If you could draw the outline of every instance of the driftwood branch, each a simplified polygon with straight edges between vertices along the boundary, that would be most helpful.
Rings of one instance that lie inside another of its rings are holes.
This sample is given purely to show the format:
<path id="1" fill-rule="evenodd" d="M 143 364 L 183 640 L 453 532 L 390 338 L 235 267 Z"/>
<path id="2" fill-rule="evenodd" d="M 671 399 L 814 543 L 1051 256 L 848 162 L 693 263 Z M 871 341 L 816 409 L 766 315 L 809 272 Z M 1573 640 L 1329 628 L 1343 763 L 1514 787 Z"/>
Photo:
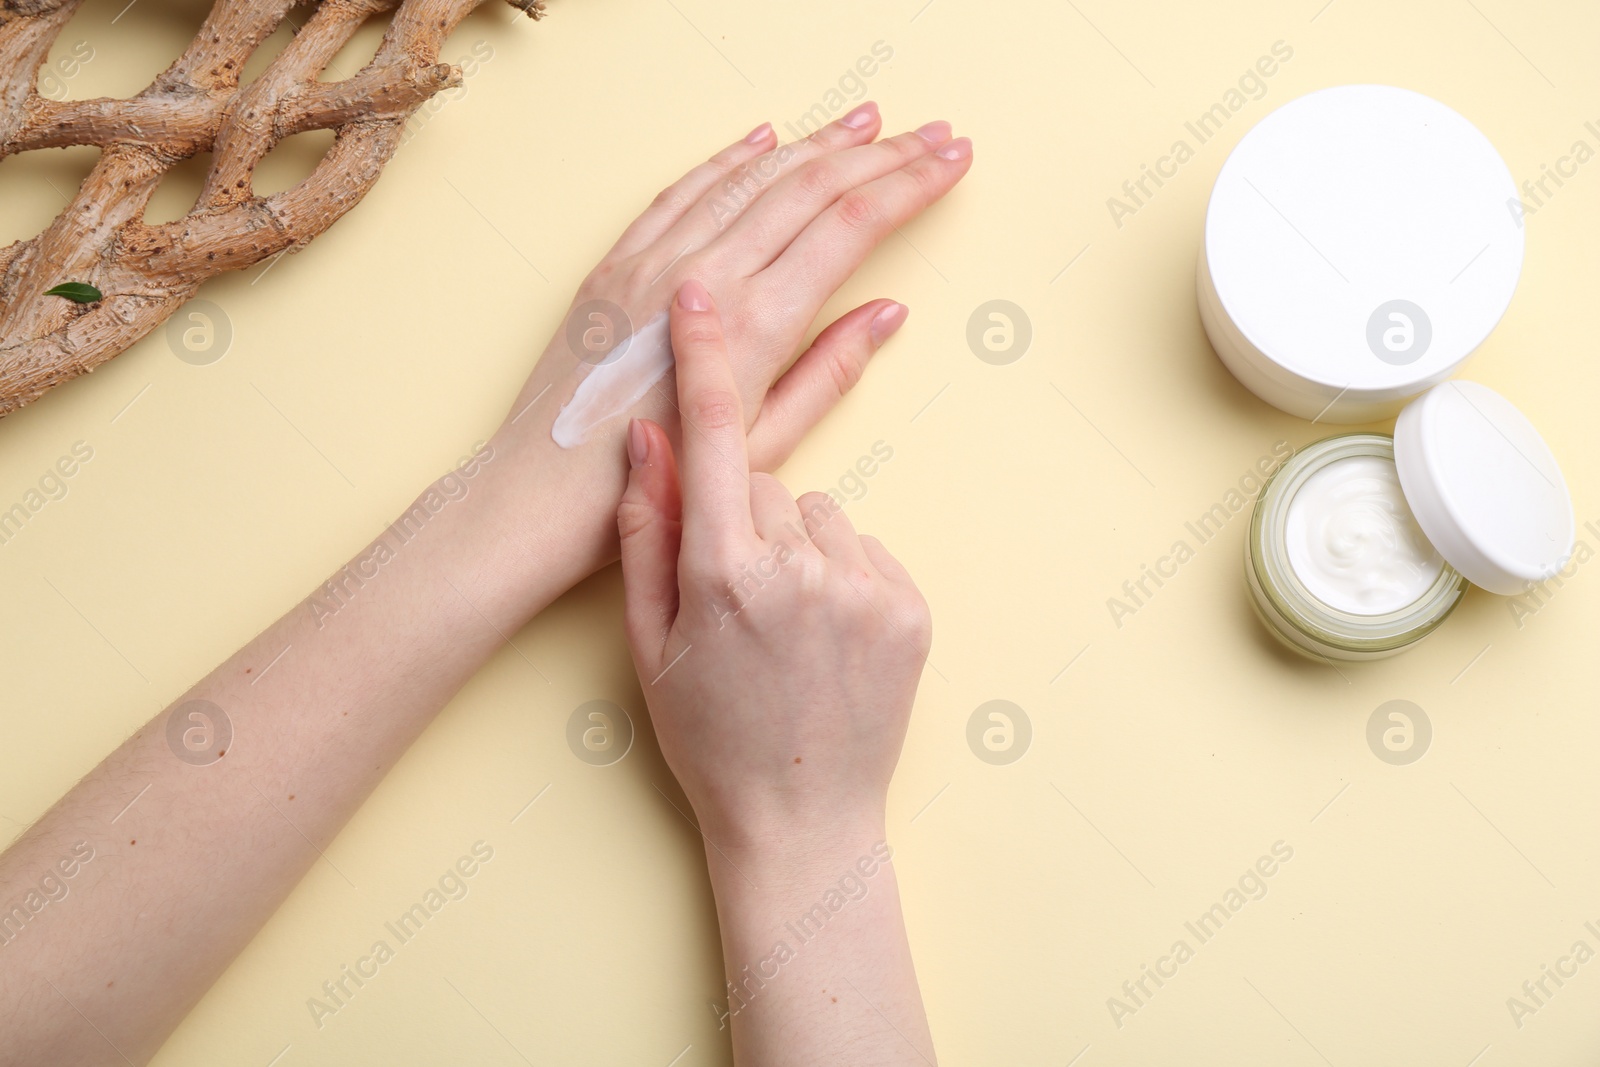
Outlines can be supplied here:
<path id="1" fill-rule="evenodd" d="M 241 87 L 240 74 L 249 57 L 302 0 L 219 0 L 185 52 L 147 88 L 132 98 L 56 102 L 42 98 L 34 87 L 52 44 L 82 0 L 0 0 L 0 158 L 30 149 L 98 145 L 102 154 L 71 202 L 39 236 L 0 249 L 0 417 L 115 356 L 161 324 L 209 278 L 306 245 L 360 201 L 400 144 L 408 117 L 435 92 L 460 84 L 461 70 L 438 59 L 443 40 L 483 0 L 322 0 L 292 40 L 257 79 Z M 335 142 L 308 178 L 280 193 L 260 198 L 252 190 L 253 170 L 282 138 L 321 128 L 335 131 Z M 183 218 L 153 227 L 142 222 L 149 199 L 172 166 L 202 151 L 214 156 L 196 206 Z M 348 79 L 324 84 L 317 77 L 364 22 L 392 10 L 387 31 L 371 63 Z M 87 305 L 45 293 L 68 281 L 92 284 L 104 297 Z M 507 0 L 536 19 L 543 14 L 543 0 Z"/>

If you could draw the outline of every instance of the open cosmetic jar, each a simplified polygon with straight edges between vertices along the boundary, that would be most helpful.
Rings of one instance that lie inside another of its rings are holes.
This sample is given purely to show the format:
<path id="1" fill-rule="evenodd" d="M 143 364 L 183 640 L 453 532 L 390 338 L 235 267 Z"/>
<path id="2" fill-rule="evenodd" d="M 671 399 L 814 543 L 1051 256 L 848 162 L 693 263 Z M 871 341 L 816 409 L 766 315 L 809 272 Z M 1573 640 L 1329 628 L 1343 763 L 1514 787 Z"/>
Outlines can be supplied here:
<path id="1" fill-rule="evenodd" d="M 1401 411 L 1393 436 L 1355 432 L 1328 438 L 1299 449 L 1268 481 L 1256 502 L 1245 544 L 1245 575 L 1254 608 L 1268 628 L 1289 647 L 1318 659 L 1360 660 L 1392 656 L 1425 638 L 1455 609 L 1470 582 L 1496 594 L 1512 595 L 1556 573 L 1570 557 L 1575 537 L 1573 508 L 1558 463 L 1529 420 L 1499 394 L 1475 381 L 1448 381 L 1416 398 Z"/>
<path id="2" fill-rule="evenodd" d="M 1220 169 L 1207 209 L 1197 268 L 1197 293 L 1201 321 L 1218 356 L 1238 380 L 1267 403 L 1308 420 L 1358 424 L 1393 417 L 1406 400 L 1449 377 L 1493 330 L 1513 297 L 1525 248 L 1515 182 L 1491 142 L 1464 117 L 1438 101 L 1408 90 L 1376 84 L 1325 88 L 1291 101 L 1266 116 L 1240 140 Z"/>

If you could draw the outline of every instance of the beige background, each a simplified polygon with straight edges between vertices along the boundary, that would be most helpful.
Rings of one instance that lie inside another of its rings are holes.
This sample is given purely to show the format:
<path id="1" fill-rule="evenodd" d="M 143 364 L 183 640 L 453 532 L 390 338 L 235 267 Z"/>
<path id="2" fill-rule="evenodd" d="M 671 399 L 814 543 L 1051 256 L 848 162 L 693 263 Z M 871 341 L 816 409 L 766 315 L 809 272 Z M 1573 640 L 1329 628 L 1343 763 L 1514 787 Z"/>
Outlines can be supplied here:
<path id="1" fill-rule="evenodd" d="M 955 0 L 739 4 L 732 0 L 556 0 L 542 25 L 490 6 L 465 22 L 444 51 L 454 61 L 482 41 L 493 54 L 403 149 L 365 203 L 302 254 L 206 286 L 234 330 L 227 356 L 207 367 L 179 361 L 162 333 L 0 424 L 0 507 L 9 507 L 78 439 L 95 456 L 1 553 L 0 826 L 14 836 L 127 734 L 328 574 L 499 418 L 584 272 L 660 185 L 760 120 L 795 121 L 881 40 L 895 55 L 867 84 L 894 130 L 943 116 L 977 140 L 977 165 L 963 186 L 879 253 L 833 306 L 888 294 L 912 305 L 910 324 L 782 474 L 795 491 L 831 486 L 880 439 L 895 451 L 850 513 L 905 560 L 933 605 L 938 634 L 891 799 L 890 830 L 933 1032 L 947 1064 L 1579 1064 L 1600 1053 L 1600 963 L 1589 963 L 1518 1029 L 1505 1002 L 1600 920 L 1595 639 L 1600 565 L 1584 566 L 1520 629 L 1506 602 L 1477 592 L 1427 644 L 1396 660 L 1333 670 L 1279 654 L 1249 612 L 1240 572 L 1241 515 L 1118 629 L 1105 604 L 1281 438 L 1300 446 L 1328 431 L 1271 410 L 1235 385 L 1208 349 L 1194 310 L 1193 267 L 1208 188 L 1230 145 L 1271 108 L 1327 84 L 1380 80 L 1436 95 L 1482 127 L 1521 181 L 1556 161 L 1600 114 L 1593 6 L 1504 0 L 963 4 Z M 613 568 L 575 591 L 519 635 L 453 702 L 164 1049 L 160 1064 L 540 1063 L 725 1064 L 730 1056 L 709 1008 L 722 979 L 698 837 L 658 792 L 679 798 L 652 739 L 619 631 L 620 581 Z M 1581 521 L 1600 519 L 1593 319 L 1600 162 L 1590 162 L 1529 220 L 1526 273 L 1508 315 L 1466 371 L 1506 393 L 1540 425 L 1565 467 Z M 56 49 L 87 41 L 95 56 L 64 84 L 73 97 L 135 92 L 190 38 L 204 5 L 91 0 Z M 319 1030 L 305 1003 L 480 838 L 495 850 L 470 887 Z M 1294 57 L 1121 229 L 1107 202 L 1280 39 Z M 77 149 L 10 159 L 0 169 L 0 242 L 37 232 L 93 158 Z M 606 769 L 579 763 L 563 741 L 571 710 L 596 697 L 622 703 L 640 726 L 632 753 Z M 1367 718 L 1388 699 L 1414 700 L 1433 722 L 1432 747 L 1418 763 L 1392 767 L 1368 750 Z M 1013 300 L 1032 320 L 1032 349 L 1005 367 L 979 361 L 965 342 L 968 316 L 989 299 Z M 1007 767 L 980 762 L 965 741 L 968 716 L 989 699 L 1013 700 L 1032 721 L 1031 749 Z M 1280 839 L 1294 855 L 1208 945 L 1184 930 Z M 1106 1001 L 1182 937 L 1197 954 L 1119 1029 Z M 281 188 L 307 170 L 321 144 L 312 136 L 275 154 L 262 185 Z M 157 214 L 181 214 L 200 170 L 163 188 Z"/>

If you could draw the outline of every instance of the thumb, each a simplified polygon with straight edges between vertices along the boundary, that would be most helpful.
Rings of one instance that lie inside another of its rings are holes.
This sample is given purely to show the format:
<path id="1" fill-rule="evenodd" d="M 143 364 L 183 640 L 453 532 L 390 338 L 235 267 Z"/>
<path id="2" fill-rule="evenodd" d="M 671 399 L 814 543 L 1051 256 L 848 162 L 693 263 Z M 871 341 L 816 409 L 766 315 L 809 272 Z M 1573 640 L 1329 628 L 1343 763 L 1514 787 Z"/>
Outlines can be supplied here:
<path id="1" fill-rule="evenodd" d="M 630 420 L 627 438 L 631 473 L 617 513 L 625 591 L 625 622 L 636 663 L 651 670 L 657 667 L 679 607 L 678 560 L 681 535 L 681 494 L 676 462 L 665 432 L 654 422 L 643 419 Z"/>

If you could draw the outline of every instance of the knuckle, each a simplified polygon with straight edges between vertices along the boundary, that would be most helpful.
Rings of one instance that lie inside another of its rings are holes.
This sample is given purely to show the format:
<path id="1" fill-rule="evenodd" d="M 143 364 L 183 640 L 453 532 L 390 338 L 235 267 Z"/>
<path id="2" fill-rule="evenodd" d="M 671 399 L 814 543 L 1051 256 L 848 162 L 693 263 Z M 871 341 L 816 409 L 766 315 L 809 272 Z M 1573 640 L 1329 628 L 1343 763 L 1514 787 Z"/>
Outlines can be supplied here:
<path id="1" fill-rule="evenodd" d="M 935 198 L 943 186 L 945 179 L 941 172 L 927 165 L 913 165 L 903 168 L 902 173 L 910 180 L 915 196 L 921 199 L 930 199 Z"/>
<path id="2" fill-rule="evenodd" d="M 813 161 L 800 169 L 795 176 L 797 190 L 806 198 L 812 201 L 827 201 L 832 199 L 840 183 L 837 166 L 824 161 Z"/>
<path id="3" fill-rule="evenodd" d="M 728 389 L 712 388 L 701 391 L 692 397 L 690 404 L 691 414 L 696 424 L 707 429 L 720 430 L 742 425 L 742 412 L 739 397 Z"/>
<path id="4" fill-rule="evenodd" d="M 636 536 L 647 528 L 654 519 L 655 510 L 631 485 L 623 496 L 617 511 L 617 522 L 620 539 L 625 542 Z"/>
<path id="5" fill-rule="evenodd" d="M 797 502 L 805 527 L 813 536 L 823 528 L 843 510 L 831 494 L 819 491 L 810 491 L 800 497 Z"/>
<path id="6" fill-rule="evenodd" d="M 825 365 L 836 392 L 841 398 L 851 390 L 859 381 L 864 371 L 863 363 L 856 358 L 853 352 L 845 349 L 837 349 L 827 359 Z"/>
<path id="7" fill-rule="evenodd" d="M 841 196 L 837 205 L 838 218 L 849 228 L 856 231 L 873 231 L 881 225 L 882 216 L 872 198 L 857 188 L 848 192 Z"/>
<path id="8" fill-rule="evenodd" d="M 650 206 L 654 209 L 661 209 L 675 213 L 685 210 L 689 205 L 689 199 L 687 195 L 678 184 L 674 184 L 659 191 L 653 199 Z"/>
<path id="9" fill-rule="evenodd" d="M 913 588 L 908 594 L 900 598 L 891 617 L 895 624 L 925 658 L 931 648 L 933 629 L 932 614 L 926 600 Z"/>
<path id="10" fill-rule="evenodd" d="M 880 556 L 889 564 L 888 571 L 894 572 L 892 578 L 883 566 L 878 567 L 893 584 L 907 586 L 912 593 L 917 593 L 915 585 L 905 572 L 904 565 L 883 543 L 879 538 L 869 534 L 862 534 L 861 539 L 868 550 L 869 558 Z"/>
<path id="11" fill-rule="evenodd" d="M 724 202 L 742 208 L 759 190 L 761 182 L 749 165 L 744 165 L 733 169 L 719 185 L 719 191 Z"/>
<path id="12" fill-rule="evenodd" d="M 627 269 L 622 261 L 608 258 L 596 265 L 580 284 L 569 311 L 586 302 L 611 294 L 618 289 L 618 275 Z"/>
<path id="13" fill-rule="evenodd" d="M 887 618 L 875 605 L 872 579 L 864 575 L 841 578 L 832 611 L 839 625 L 867 643 L 889 645 L 889 641 L 901 641 L 893 632 Z"/>
<path id="14" fill-rule="evenodd" d="M 858 614 L 865 616 L 873 614 L 872 608 L 878 589 L 878 581 L 867 567 L 859 565 L 850 565 L 841 572 L 846 586 L 845 596 L 851 608 Z"/>
<path id="15" fill-rule="evenodd" d="M 827 603 L 835 597 L 828 561 L 815 551 L 799 552 L 790 565 L 792 571 L 795 594 L 801 604 L 812 607 Z"/>
<path id="16" fill-rule="evenodd" d="M 789 142 L 781 145 L 764 159 L 770 161 L 770 168 L 773 174 L 785 169 L 798 166 L 814 157 L 815 153 L 809 141 Z"/>
<path id="17" fill-rule="evenodd" d="M 759 185 L 765 185 L 799 164 L 802 159 L 794 152 L 781 149 L 760 157 L 748 164 L 748 170 Z"/>
<path id="18" fill-rule="evenodd" d="M 902 162 L 911 162 L 931 152 L 935 146 L 931 146 L 927 140 L 914 132 L 884 141 L 877 142 L 892 151 Z"/>
<path id="19" fill-rule="evenodd" d="M 646 288 L 644 274 L 647 267 L 636 257 L 629 256 L 606 260 L 597 265 L 581 283 L 570 311 L 587 302 L 601 299 L 620 304 L 627 305 Z"/>
<path id="20" fill-rule="evenodd" d="M 811 490 L 801 495 L 797 500 L 797 504 L 803 514 L 808 516 L 815 511 L 822 515 L 832 510 L 833 504 L 832 498 L 824 491 Z"/>
<path id="21" fill-rule="evenodd" d="M 679 337 L 686 346 L 696 350 L 716 347 L 722 342 L 722 331 L 719 324 L 708 316 L 701 314 L 691 318 L 680 327 Z"/>
<path id="22" fill-rule="evenodd" d="M 652 278 L 659 273 L 659 265 L 653 260 L 656 254 L 652 251 L 635 257 L 618 280 L 618 292 L 630 297 L 634 297 L 649 292 Z"/>

